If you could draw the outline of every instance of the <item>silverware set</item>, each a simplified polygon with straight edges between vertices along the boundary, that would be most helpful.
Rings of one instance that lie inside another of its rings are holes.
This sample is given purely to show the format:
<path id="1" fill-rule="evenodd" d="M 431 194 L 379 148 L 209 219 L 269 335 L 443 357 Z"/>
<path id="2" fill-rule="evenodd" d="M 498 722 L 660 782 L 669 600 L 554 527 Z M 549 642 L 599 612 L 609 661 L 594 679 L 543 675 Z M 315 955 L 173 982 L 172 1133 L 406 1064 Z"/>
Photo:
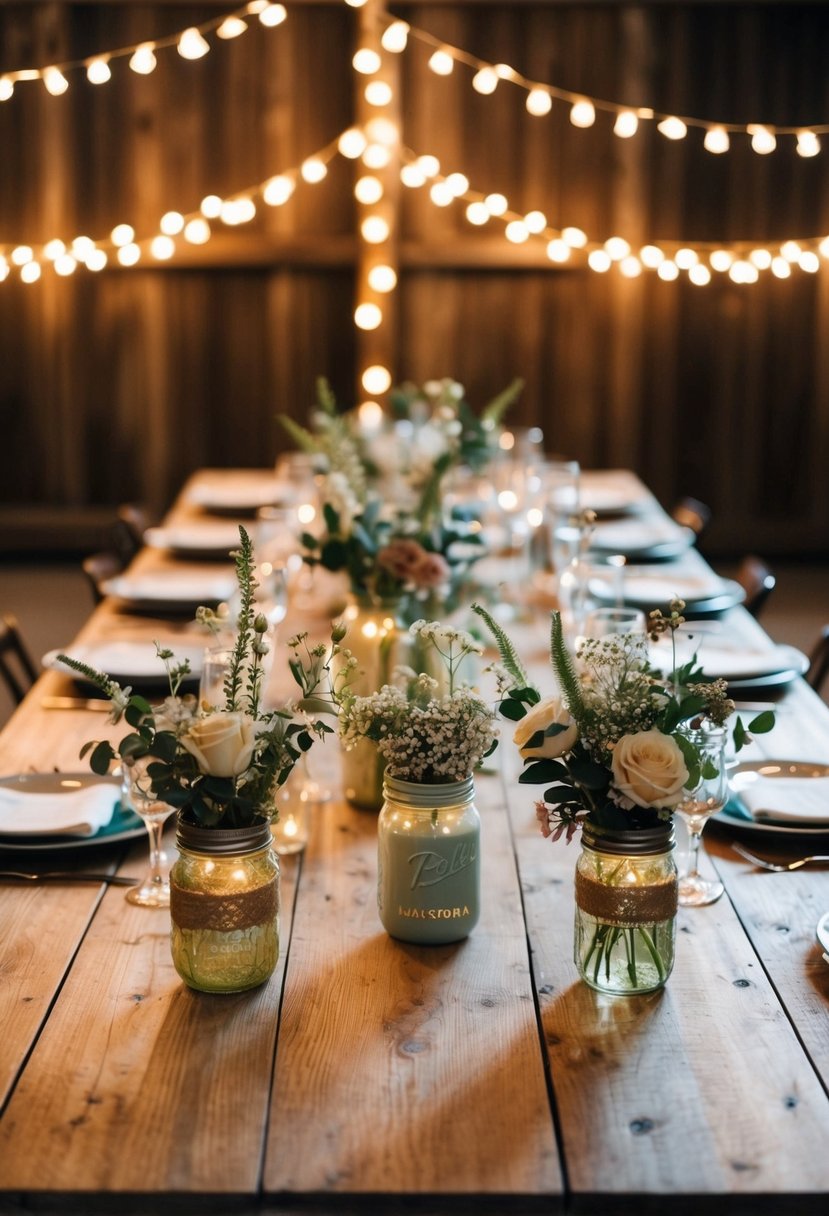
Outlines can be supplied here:
<path id="1" fill-rule="evenodd" d="M 738 842 L 731 842 L 732 849 L 742 857 L 759 868 L 771 872 L 787 872 L 796 870 L 808 864 L 829 864 L 829 855 L 810 855 L 785 863 L 774 862 L 758 856 L 746 849 Z"/>

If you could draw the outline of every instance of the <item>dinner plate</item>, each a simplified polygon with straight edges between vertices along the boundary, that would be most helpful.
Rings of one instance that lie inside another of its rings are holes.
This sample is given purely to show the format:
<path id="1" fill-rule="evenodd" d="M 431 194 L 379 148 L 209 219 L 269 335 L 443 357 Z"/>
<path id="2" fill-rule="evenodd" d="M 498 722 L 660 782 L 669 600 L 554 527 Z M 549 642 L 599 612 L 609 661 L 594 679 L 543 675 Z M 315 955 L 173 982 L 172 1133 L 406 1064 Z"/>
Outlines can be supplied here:
<path id="1" fill-rule="evenodd" d="M 757 821 L 739 806 L 739 793 L 753 774 L 761 773 L 765 777 L 802 778 L 806 780 L 829 777 L 829 764 L 781 759 L 764 759 L 764 760 L 739 762 L 729 768 L 729 787 L 733 796 L 723 809 L 712 817 L 719 824 L 752 832 L 783 834 L 795 836 L 811 835 L 816 836 L 829 836 L 829 824 Z"/>
<path id="2" fill-rule="evenodd" d="M 87 682 L 83 676 L 59 660 L 58 654 L 66 654 L 102 672 L 122 685 L 129 684 L 132 688 L 152 687 L 167 683 L 167 672 L 163 661 L 157 657 L 155 642 L 121 641 L 104 641 L 70 646 L 48 652 L 42 659 L 42 667 L 60 672 L 82 682 Z M 190 664 L 190 673 L 185 682 L 197 681 L 201 673 L 206 643 L 183 643 L 174 640 L 162 641 L 161 645 L 172 650 L 177 662 L 187 659 Z"/>
<path id="3" fill-rule="evenodd" d="M 178 613 L 193 611 L 200 606 L 214 606 L 229 599 L 235 590 L 236 582 L 233 573 L 217 574 L 171 570 L 164 570 L 133 575 L 124 574 L 105 581 L 102 585 L 103 592 L 120 600 L 139 611 Z"/>
<path id="4" fill-rule="evenodd" d="M 588 486 L 582 486 L 580 493 L 580 505 L 582 509 L 593 510 L 598 518 L 629 515 L 639 513 L 646 507 L 648 500 L 644 494 L 637 493 L 634 488 L 619 486 Z"/>
<path id="5" fill-rule="evenodd" d="M 278 504 L 284 497 L 285 493 L 284 487 L 274 477 L 252 478 L 246 479 L 197 483 L 192 487 L 187 496 L 188 502 L 206 511 L 216 514 L 251 515 L 261 507 Z"/>
<path id="6" fill-rule="evenodd" d="M 665 611 L 672 598 L 678 596 L 687 604 L 682 614 L 688 619 L 718 615 L 743 602 L 746 593 L 739 583 L 731 580 L 683 575 L 673 578 L 661 573 L 652 577 L 640 574 L 630 575 L 626 572 L 624 576 L 623 592 L 624 604 L 649 612 L 657 607 Z M 590 595 L 601 603 L 616 603 L 616 589 L 612 578 L 595 575 L 590 581 Z"/>
<path id="7" fill-rule="evenodd" d="M 131 840 L 146 834 L 146 829 L 141 819 L 131 810 L 122 809 L 120 803 L 120 782 L 112 777 L 101 777 L 88 772 L 78 773 L 24 773 L 0 778 L 0 784 L 8 788 L 25 790 L 32 793 L 61 795 L 69 792 L 76 793 L 80 787 L 101 783 L 111 783 L 115 807 L 111 821 L 89 837 L 40 834 L 30 837 L 19 834 L 0 834 L 0 854 L 66 850 L 114 844 Z"/>
<path id="8" fill-rule="evenodd" d="M 238 527 L 231 523 L 215 523 L 206 522 L 176 525 L 169 527 L 149 528 L 144 535 L 144 541 L 150 548 L 164 550 L 181 557 L 191 557 L 201 559 L 218 559 L 229 560 L 230 553 L 239 547 L 240 539 Z"/>
<path id="9" fill-rule="evenodd" d="M 633 561 L 665 561 L 680 557 L 693 543 L 695 534 L 689 529 L 683 528 L 669 520 L 647 520 L 632 519 L 617 522 L 599 523 L 590 539 L 590 553 L 612 555 L 620 554 Z"/>
<path id="10" fill-rule="evenodd" d="M 684 664 L 696 655 L 706 677 L 726 679 L 730 688 L 741 689 L 788 683 L 808 668 L 809 658 L 794 647 L 785 644 L 773 645 L 755 649 L 726 644 L 706 634 L 693 635 L 691 631 L 687 636 L 680 632 L 675 639 L 677 664 Z M 672 669 L 674 660 L 674 646 L 671 638 L 663 636 L 658 642 L 649 644 L 649 661 L 666 674 Z"/>

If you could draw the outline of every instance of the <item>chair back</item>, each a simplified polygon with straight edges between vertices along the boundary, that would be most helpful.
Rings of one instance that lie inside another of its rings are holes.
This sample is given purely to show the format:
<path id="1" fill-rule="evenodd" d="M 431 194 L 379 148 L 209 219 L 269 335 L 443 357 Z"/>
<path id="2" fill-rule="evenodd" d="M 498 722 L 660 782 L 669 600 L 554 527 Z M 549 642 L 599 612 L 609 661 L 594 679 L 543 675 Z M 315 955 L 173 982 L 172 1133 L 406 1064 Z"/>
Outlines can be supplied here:
<path id="1" fill-rule="evenodd" d="M 671 515 L 675 522 L 692 530 L 697 538 L 703 533 L 711 519 L 711 511 L 709 507 L 696 498 L 690 497 L 683 497 L 673 508 Z"/>
<path id="2" fill-rule="evenodd" d="M 124 567 L 130 562 L 143 545 L 144 533 L 150 525 L 150 519 L 143 507 L 132 503 L 125 503 L 118 508 L 117 517 L 112 532 L 114 547 Z"/>
<path id="3" fill-rule="evenodd" d="M 0 618 L 0 675 L 16 704 L 21 702 L 38 677 L 34 663 L 23 642 L 16 618 L 10 614 L 3 614 Z"/>
<path id="4" fill-rule="evenodd" d="M 770 569 L 762 559 L 753 555 L 748 555 L 743 559 L 735 573 L 735 579 L 743 588 L 745 592 L 744 607 L 757 619 L 776 584 L 776 578 Z"/>
<path id="5" fill-rule="evenodd" d="M 117 552 L 103 551 L 91 555 L 84 559 L 82 566 L 83 571 L 87 578 L 96 604 L 100 603 L 105 597 L 105 593 L 102 589 L 102 584 L 123 570 L 124 564 Z"/>

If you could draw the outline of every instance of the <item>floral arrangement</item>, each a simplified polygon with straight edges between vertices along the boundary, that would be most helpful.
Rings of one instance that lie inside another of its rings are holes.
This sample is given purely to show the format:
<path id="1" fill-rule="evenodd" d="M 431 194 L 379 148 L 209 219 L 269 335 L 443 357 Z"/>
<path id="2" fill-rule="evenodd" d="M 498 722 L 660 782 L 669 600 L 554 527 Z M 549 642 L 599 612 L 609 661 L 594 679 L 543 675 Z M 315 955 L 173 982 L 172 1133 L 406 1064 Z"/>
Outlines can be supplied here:
<path id="1" fill-rule="evenodd" d="M 357 696 L 343 690 L 339 723 L 339 735 L 347 750 L 362 739 L 373 740 L 386 765 L 386 773 L 403 780 L 430 784 L 460 781 L 468 778 L 498 744 L 493 711 L 471 687 L 458 681 L 459 668 L 468 656 L 483 654 L 483 648 L 467 632 L 419 619 L 409 629 L 424 648 L 436 651 L 446 673 L 446 686 L 430 675 L 402 668 L 396 673 L 399 684 L 387 685 L 373 695 Z"/>
<path id="2" fill-rule="evenodd" d="M 526 764 L 519 782 L 548 784 L 536 808 L 543 835 L 557 840 L 564 833 L 568 841 L 585 818 L 600 829 L 648 829 L 670 819 L 686 788 L 693 788 L 706 773 L 699 751 L 688 734 L 706 723 L 721 727 L 735 712 L 724 680 L 706 678 L 694 659 L 676 668 L 666 678 L 648 664 L 646 635 L 629 634 L 584 642 L 572 658 L 565 645 L 560 614 L 552 613 L 550 655 L 561 693 L 543 698 L 531 682 L 508 636 L 480 605 L 473 606 L 496 638 L 501 658 L 499 712 L 516 723 L 514 739 Z M 682 600 L 673 601 L 666 617 L 659 609 L 650 614 L 649 631 L 653 640 L 669 631 L 673 642 L 676 629 L 684 622 Z M 749 730 L 756 734 L 772 730 L 775 715 L 767 710 L 750 721 Z M 736 751 L 751 739 L 738 716 L 732 734 Z"/>
<path id="3" fill-rule="evenodd" d="M 200 706 L 195 695 L 181 695 L 182 682 L 190 672 L 189 661 L 177 662 L 172 651 L 157 649 L 167 669 L 170 693 L 158 707 L 88 665 L 63 654 L 60 660 L 89 680 L 112 700 L 111 722 L 125 721 L 131 729 L 114 748 L 108 740 L 86 743 L 80 756 L 89 755 L 92 770 L 105 775 L 114 761 L 142 774 L 147 793 L 174 808 L 184 820 L 203 827 L 230 828 L 248 826 L 262 816 L 275 817 L 274 792 L 287 779 L 300 755 L 311 747 L 314 740 L 334 731 L 317 715 L 336 712 L 336 680 L 330 676 L 331 659 L 340 652 L 345 627 L 334 625 L 330 645 L 309 646 L 306 633 L 291 638 L 289 667 L 302 695 L 284 708 L 267 711 L 262 708 L 263 660 L 268 651 L 266 618 L 255 610 L 254 560 L 251 539 L 240 526 L 241 549 L 235 554 L 240 604 L 232 656 L 224 686 L 224 704 L 216 709 Z M 211 610 L 199 609 L 198 619 L 212 627 L 217 623 Z"/>
<path id="4" fill-rule="evenodd" d="M 408 597 L 421 603 L 439 593 L 443 608 L 451 610 L 453 598 L 464 583 L 470 567 L 482 552 L 482 539 L 463 522 L 446 522 L 442 509 L 442 482 L 449 470 L 465 460 L 478 459 L 487 448 L 487 437 L 496 432 L 497 422 L 522 385 L 518 381 L 488 406 L 479 420 L 455 394 L 452 407 L 441 405 L 407 440 L 391 433 L 392 450 L 372 453 L 369 442 L 347 415 L 339 413 L 327 382 L 318 381 L 318 404 L 310 430 L 283 416 L 283 424 L 297 443 L 320 460 L 323 533 L 303 533 L 304 561 L 334 572 L 345 571 L 354 594 L 376 601 Z M 424 462 L 410 456 L 417 448 L 413 434 L 429 426 L 431 437 Z M 379 481 L 381 468 L 387 481 Z"/>

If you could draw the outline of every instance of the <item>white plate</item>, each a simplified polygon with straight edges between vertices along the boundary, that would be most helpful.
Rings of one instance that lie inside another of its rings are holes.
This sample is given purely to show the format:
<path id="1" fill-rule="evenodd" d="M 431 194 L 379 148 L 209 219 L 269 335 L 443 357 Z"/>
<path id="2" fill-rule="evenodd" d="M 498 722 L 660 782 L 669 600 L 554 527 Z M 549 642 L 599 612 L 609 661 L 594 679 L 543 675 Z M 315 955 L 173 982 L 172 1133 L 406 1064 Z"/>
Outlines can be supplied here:
<path id="1" fill-rule="evenodd" d="M 120 781 L 85 772 L 81 773 L 25 773 L 0 778 L 0 784 L 6 787 L 22 789 L 34 793 L 48 793 L 57 796 L 67 792 L 77 792 L 79 786 L 106 783 L 112 786 L 114 803 L 118 803 L 109 824 L 90 837 L 74 837 L 57 835 L 47 837 L 41 834 L 33 837 L 25 837 L 18 833 L 11 835 L 0 835 L 0 854 L 63 850 L 114 844 L 134 839 L 146 834 L 146 828 L 138 816 L 130 810 L 125 811 L 120 808 Z"/>
<path id="2" fill-rule="evenodd" d="M 261 507 L 276 504 L 284 497 L 284 487 L 272 477 L 254 477 L 235 480 L 196 483 L 187 496 L 189 502 L 205 510 L 223 514 L 249 514 Z"/>
<path id="3" fill-rule="evenodd" d="M 633 514 L 643 510 L 647 503 L 647 496 L 637 492 L 633 487 L 590 485 L 582 487 L 580 494 L 580 505 L 582 509 L 593 510 L 599 517 L 617 515 Z"/>
<path id="4" fill-rule="evenodd" d="M 164 684 L 168 676 L 163 661 L 157 657 L 155 642 L 105 641 L 103 642 L 68 646 L 47 653 L 42 660 L 43 667 L 66 674 L 77 680 L 84 681 L 84 677 L 57 659 L 60 653 L 66 654 L 104 673 L 122 685 L 129 684 L 134 687 Z M 192 680 L 200 677 L 206 643 L 181 643 L 177 641 L 161 641 L 161 645 L 173 651 L 176 661 L 189 660 Z"/>
<path id="5" fill-rule="evenodd" d="M 116 576 L 101 584 L 104 593 L 126 602 L 133 607 L 150 611 L 164 608 L 178 612 L 204 605 L 214 606 L 232 596 L 237 585 L 234 574 L 215 574 L 174 570 L 167 570 L 141 574 Z"/>
<path id="6" fill-rule="evenodd" d="M 809 663 L 807 656 L 792 646 L 783 644 L 753 649 L 726 645 L 707 635 L 694 636 L 691 629 L 689 638 L 679 636 L 676 640 L 676 660 L 679 665 L 687 662 L 695 653 L 705 675 L 709 677 L 726 679 L 730 687 L 752 687 L 774 683 L 786 683 L 807 670 Z M 664 637 L 658 642 L 650 644 L 649 653 L 651 663 L 667 674 L 673 667 L 673 650 L 671 640 Z"/>
<path id="7" fill-rule="evenodd" d="M 144 535 L 144 541 L 150 548 L 166 550 L 179 555 L 191 555 L 201 557 L 217 556 L 227 560 L 231 552 L 239 547 L 240 539 L 238 527 L 230 523 L 206 523 L 181 524 L 167 528 L 160 527 L 148 529 Z"/>
<path id="8" fill-rule="evenodd" d="M 781 759 L 764 759 L 766 760 L 740 762 L 729 769 L 729 786 L 734 795 L 739 795 L 742 775 L 761 772 L 766 777 L 779 776 L 789 778 L 802 776 L 804 780 L 829 776 L 829 764 Z M 829 836 L 829 825 L 818 825 L 806 822 L 802 824 L 767 822 L 759 822 L 731 810 L 727 806 L 712 818 L 720 824 L 753 832 L 784 834 L 796 836 L 810 835 Z"/>
<path id="9" fill-rule="evenodd" d="M 598 524 L 590 540 L 590 550 L 595 553 L 622 554 L 632 559 L 661 560 L 681 556 L 693 544 L 694 536 L 690 529 L 682 528 L 671 520 L 662 518 L 654 520 L 634 519 Z"/>

